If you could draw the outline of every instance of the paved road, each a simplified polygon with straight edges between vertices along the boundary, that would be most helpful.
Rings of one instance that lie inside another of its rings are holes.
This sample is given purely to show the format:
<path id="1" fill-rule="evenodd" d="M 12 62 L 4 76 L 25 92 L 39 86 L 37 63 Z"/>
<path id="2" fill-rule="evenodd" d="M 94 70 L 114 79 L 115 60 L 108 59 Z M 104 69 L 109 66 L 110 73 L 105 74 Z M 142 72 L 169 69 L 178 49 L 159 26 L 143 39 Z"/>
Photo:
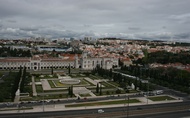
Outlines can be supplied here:
<path id="1" fill-rule="evenodd" d="M 169 87 L 165 87 L 158 85 L 153 84 L 156 86 L 156 89 L 163 90 L 164 92 L 164 94 L 166 94 L 174 96 L 184 100 L 190 100 L 190 96 L 186 93 L 185 93 L 171 89 L 167 88 Z"/>
<path id="2" fill-rule="evenodd" d="M 152 118 L 166 118 L 160 116 L 169 116 L 173 114 L 171 113 L 176 113 L 178 112 L 182 114 L 178 116 L 187 116 L 189 111 L 188 110 L 190 107 L 190 101 L 184 101 L 186 102 L 171 103 L 163 104 L 159 104 L 134 106 L 130 106 L 129 108 L 125 106 L 126 107 L 124 107 L 104 108 L 105 113 L 100 114 L 98 113 L 97 112 L 98 108 L 92 109 L 75 110 L 63 111 L 46 112 L 30 113 L 3 114 L 0 114 L 0 118 L 7 118 L 18 117 L 23 118 L 21 117 L 34 118 L 43 117 L 50 118 L 54 117 L 55 118 L 65 117 L 66 118 L 76 118 L 87 117 L 91 118 L 100 117 L 98 118 L 105 117 L 112 117 L 116 118 L 121 117 L 126 117 L 128 113 L 128 117 L 139 118 L 137 117 L 142 118 L 141 115 L 144 118 L 149 116 L 155 116 Z M 155 115 L 150 115 L 150 114 L 154 114 Z M 176 118 L 178 117 L 174 117 L 172 118 Z M 159 117 L 154 117 L 157 116 Z"/>
<path id="3" fill-rule="evenodd" d="M 130 118 L 190 118 L 190 111 L 186 110 L 182 111 L 175 112 L 177 111 L 173 112 L 163 113 L 154 114 L 144 115 L 134 116 L 130 116 Z M 126 116 L 122 117 L 120 118 L 126 118 Z"/>

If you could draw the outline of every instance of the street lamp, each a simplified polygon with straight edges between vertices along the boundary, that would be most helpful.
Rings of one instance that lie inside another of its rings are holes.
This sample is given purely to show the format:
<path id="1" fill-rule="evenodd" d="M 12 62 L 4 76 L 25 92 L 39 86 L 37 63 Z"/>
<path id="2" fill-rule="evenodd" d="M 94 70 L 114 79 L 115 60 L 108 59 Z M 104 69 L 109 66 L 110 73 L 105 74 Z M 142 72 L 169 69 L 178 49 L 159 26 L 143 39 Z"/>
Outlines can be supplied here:
<path id="1" fill-rule="evenodd" d="M 126 97 L 128 97 L 128 101 L 127 112 L 127 118 L 128 118 L 129 114 L 129 95 Z"/>
<path id="2" fill-rule="evenodd" d="M 142 83 L 146 83 L 147 85 L 147 95 L 146 96 L 147 100 L 147 104 L 148 104 L 148 100 L 149 90 L 149 81 L 147 80 L 141 80 Z"/>
<path id="3" fill-rule="evenodd" d="M 124 103 L 124 113 L 126 109 L 127 111 L 127 118 L 128 118 L 129 112 L 129 95 L 127 96 L 125 96 L 125 102 L 127 99 L 127 110 L 126 107 L 126 103 Z"/>
<path id="4" fill-rule="evenodd" d="M 44 113 L 44 89 L 42 87 L 43 93 L 43 99 L 42 103 L 43 111 Z"/>

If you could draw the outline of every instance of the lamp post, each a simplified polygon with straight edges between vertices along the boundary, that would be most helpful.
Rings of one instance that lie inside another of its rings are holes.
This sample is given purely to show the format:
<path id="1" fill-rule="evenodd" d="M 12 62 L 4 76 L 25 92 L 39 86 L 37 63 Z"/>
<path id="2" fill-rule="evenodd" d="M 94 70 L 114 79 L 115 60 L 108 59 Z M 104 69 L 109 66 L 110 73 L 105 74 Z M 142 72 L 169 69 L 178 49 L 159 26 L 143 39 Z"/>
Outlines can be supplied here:
<path id="1" fill-rule="evenodd" d="M 43 96 L 42 107 L 44 113 L 44 91 L 42 87 L 43 92 Z"/>
<path id="2" fill-rule="evenodd" d="M 148 103 L 149 90 L 149 82 L 146 84 L 148 84 L 147 87 L 147 92 L 148 90 L 147 95 L 147 105 Z"/>
<path id="3" fill-rule="evenodd" d="M 149 88 L 149 81 L 147 80 L 141 80 L 141 82 L 147 84 L 147 96 L 146 94 L 147 103 L 148 105 L 148 100 Z"/>
<path id="4" fill-rule="evenodd" d="M 126 97 L 128 97 L 128 101 L 127 112 L 127 118 L 128 118 L 129 114 L 129 95 Z"/>

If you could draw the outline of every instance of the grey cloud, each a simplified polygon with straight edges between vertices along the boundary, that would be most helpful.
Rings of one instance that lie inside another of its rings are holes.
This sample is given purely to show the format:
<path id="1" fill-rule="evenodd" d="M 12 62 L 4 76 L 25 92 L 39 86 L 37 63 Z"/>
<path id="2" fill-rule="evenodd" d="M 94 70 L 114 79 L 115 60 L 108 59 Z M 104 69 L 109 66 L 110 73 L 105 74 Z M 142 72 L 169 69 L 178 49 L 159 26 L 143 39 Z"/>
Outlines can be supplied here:
<path id="1" fill-rule="evenodd" d="M 138 27 L 130 27 L 127 29 L 132 30 L 140 30 L 140 28 Z"/>
<path id="2" fill-rule="evenodd" d="M 164 29 L 168 28 L 166 26 L 162 26 L 163 30 Z"/>
<path id="3" fill-rule="evenodd" d="M 9 20 L 11 19 L 5 21 L 11 23 L 16 23 L 18 21 L 14 20 Z"/>
<path id="4" fill-rule="evenodd" d="M 0 37 L 15 37 L 19 37 L 36 36 L 45 36 L 54 38 L 63 37 L 81 37 L 87 35 L 91 35 L 95 37 L 99 37 L 104 36 L 111 37 L 142 38 L 151 38 L 170 40 L 170 34 L 164 34 L 164 32 L 171 32 L 175 38 L 180 38 L 187 39 L 186 31 L 190 31 L 190 11 L 189 7 L 190 1 L 186 0 L 181 1 L 177 0 L 120 0 L 81 0 L 80 2 L 77 0 L 0 0 L 0 16 L 1 20 L 7 22 L 0 22 L 1 33 Z M 15 32 L 7 31 L 3 33 L 3 29 L 10 28 L 17 29 Z"/>
<path id="5" fill-rule="evenodd" d="M 88 28 L 91 27 L 92 27 L 92 25 L 86 24 L 83 25 L 83 26 Z"/>
<path id="6" fill-rule="evenodd" d="M 179 39 L 188 39 L 189 41 L 190 37 L 190 33 L 183 33 L 179 34 L 174 35 L 174 37 L 172 38 Z"/>
<path id="7" fill-rule="evenodd" d="M 39 29 L 38 28 L 26 27 L 24 28 L 20 28 L 20 30 L 27 31 L 38 31 Z"/>

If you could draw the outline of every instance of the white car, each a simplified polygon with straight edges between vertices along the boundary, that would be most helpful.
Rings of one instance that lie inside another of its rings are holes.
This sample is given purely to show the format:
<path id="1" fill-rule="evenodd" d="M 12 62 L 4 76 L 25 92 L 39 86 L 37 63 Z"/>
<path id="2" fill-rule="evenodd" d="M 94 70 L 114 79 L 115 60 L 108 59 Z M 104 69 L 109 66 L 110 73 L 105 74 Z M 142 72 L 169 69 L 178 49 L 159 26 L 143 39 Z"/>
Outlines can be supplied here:
<path id="1" fill-rule="evenodd" d="M 98 113 L 104 113 L 104 110 L 100 109 L 99 108 Z"/>

